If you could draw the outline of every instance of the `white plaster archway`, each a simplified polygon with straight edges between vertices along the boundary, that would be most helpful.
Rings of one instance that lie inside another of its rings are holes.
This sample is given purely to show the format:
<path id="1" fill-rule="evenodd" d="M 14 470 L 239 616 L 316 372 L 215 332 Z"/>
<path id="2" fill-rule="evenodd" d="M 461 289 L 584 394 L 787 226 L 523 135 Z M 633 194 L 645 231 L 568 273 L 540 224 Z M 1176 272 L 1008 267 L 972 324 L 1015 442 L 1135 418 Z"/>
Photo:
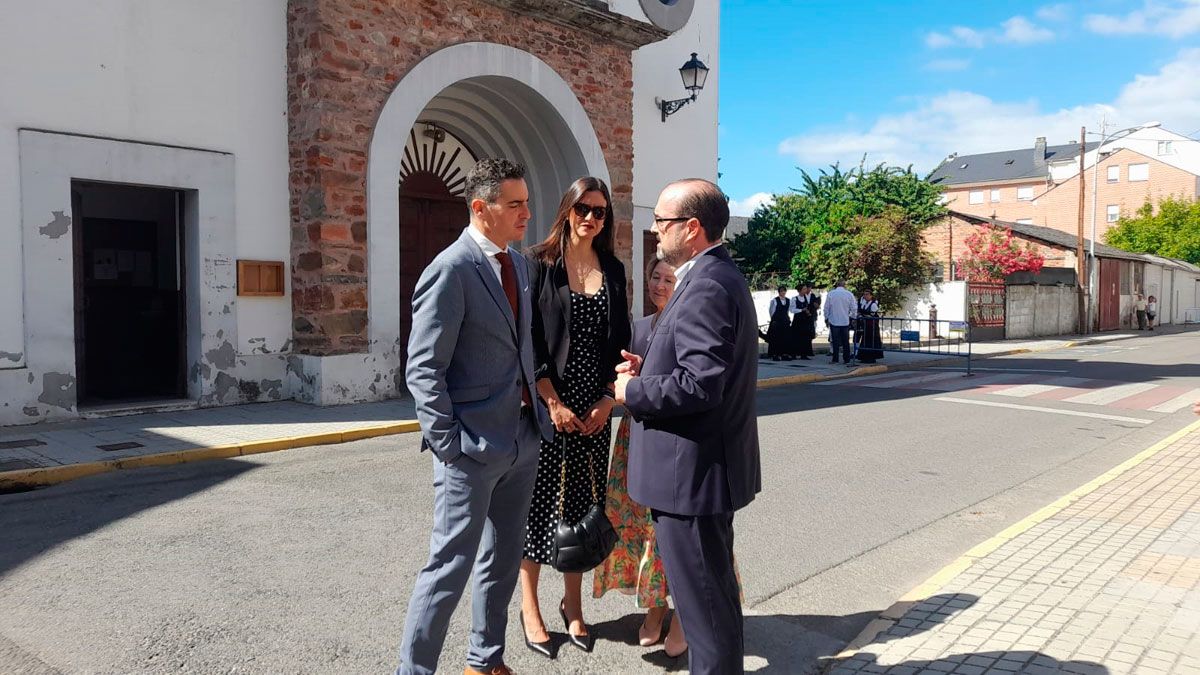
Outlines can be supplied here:
<path id="1" fill-rule="evenodd" d="M 581 156 L 588 173 L 610 182 L 606 161 L 588 115 L 569 85 L 545 62 L 522 50 L 492 43 L 474 42 L 450 46 L 432 54 L 419 63 L 400 81 L 387 100 L 375 127 L 369 149 L 367 173 L 367 202 L 368 282 L 370 351 L 390 359 L 399 357 L 400 313 L 400 299 L 399 258 L 399 212 L 397 186 L 404 146 L 409 132 L 429 103 L 443 91 L 462 81 L 509 79 L 536 93 L 564 126 Z"/>

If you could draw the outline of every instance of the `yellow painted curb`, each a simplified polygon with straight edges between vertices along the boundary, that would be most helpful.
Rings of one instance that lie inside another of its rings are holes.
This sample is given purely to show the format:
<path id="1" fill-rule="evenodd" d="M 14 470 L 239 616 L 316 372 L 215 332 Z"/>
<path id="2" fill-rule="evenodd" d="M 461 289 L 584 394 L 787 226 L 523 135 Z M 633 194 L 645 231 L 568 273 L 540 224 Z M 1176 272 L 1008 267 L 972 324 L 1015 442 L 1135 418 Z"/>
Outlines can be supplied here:
<path id="1" fill-rule="evenodd" d="M 786 385 L 801 384 L 844 378 L 877 374 L 888 372 L 888 366 L 866 366 L 857 368 L 843 374 L 819 374 L 815 373 L 791 375 L 760 379 L 757 384 L 757 389 L 767 389 Z"/>
<path id="2" fill-rule="evenodd" d="M 843 651 L 831 657 L 830 661 L 851 657 L 864 647 L 874 642 L 879 636 L 893 625 L 916 603 L 937 593 L 950 581 L 973 565 L 977 561 L 1038 524 L 1052 517 L 1083 497 L 1135 467 L 1189 434 L 1200 429 L 1199 419 L 1154 444 L 1122 463 L 1007 528 L 991 538 L 977 545 L 940 570 L 924 582 L 911 590 L 886 609 L 849 643 Z"/>
<path id="3" fill-rule="evenodd" d="M 85 477 L 114 471 L 157 466 L 165 466 L 200 461 L 231 458 L 241 456 L 316 445 L 335 444 L 383 436 L 419 431 L 419 424 L 415 419 L 401 422 L 348 430 L 248 442 L 243 444 L 195 448 L 94 462 L 0 472 L 0 492 L 27 489 L 57 484 Z"/>

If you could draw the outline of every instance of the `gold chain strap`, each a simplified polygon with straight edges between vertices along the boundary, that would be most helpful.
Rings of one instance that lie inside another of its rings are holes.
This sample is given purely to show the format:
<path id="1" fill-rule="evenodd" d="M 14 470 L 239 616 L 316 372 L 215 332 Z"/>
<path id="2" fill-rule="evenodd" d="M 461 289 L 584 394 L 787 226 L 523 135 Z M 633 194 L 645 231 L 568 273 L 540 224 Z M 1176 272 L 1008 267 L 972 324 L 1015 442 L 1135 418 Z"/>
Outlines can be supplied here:
<path id="1" fill-rule="evenodd" d="M 565 519 L 565 489 L 567 449 L 566 434 L 560 434 L 561 440 L 562 456 L 560 466 L 560 486 L 558 504 L 559 521 Z M 591 452 L 586 452 L 587 456 L 589 469 L 589 479 L 593 504 L 599 504 L 594 474 L 594 466 Z"/>

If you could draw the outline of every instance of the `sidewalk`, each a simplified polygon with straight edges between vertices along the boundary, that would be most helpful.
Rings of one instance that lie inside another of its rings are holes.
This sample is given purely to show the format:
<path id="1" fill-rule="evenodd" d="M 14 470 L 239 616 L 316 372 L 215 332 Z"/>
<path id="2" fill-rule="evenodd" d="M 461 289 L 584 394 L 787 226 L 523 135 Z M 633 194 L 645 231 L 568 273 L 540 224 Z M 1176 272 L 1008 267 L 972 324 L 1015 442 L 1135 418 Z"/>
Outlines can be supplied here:
<path id="1" fill-rule="evenodd" d="M 839 675 L 854 673 L 1127 673 L 1200 673 L 1200 420 L 974 549 L 886 611 L 847 651 L 825 664 L 824 672 Z"/>
<path id="2" fill-rule="evenodd" d="M 29 489 L 108 471 L 228 457 L 299 447 L 337 443 L 418 430 L 412 400 L 402 399 L 383 402 L 320 407 L 289 401 L 83 420 L 59 423 L 0 428 L 0 491 Z M 965 359 L 935 355 L 888 352 L 880 364 L 853 368 L 831 363 L 823 353 L 808 361 L 775 362 L 759 359 L 759 388 L 881 373 L 890 369 L 965 364 Z M 1056 349 L 1082 343 L 1083 338 L 1068 337 L 1022 341 L 973 344 L 975 358 Z M 1146 334 L 1125 332 L 1092 336 L 1089 340 L 1107 341 Z"/>

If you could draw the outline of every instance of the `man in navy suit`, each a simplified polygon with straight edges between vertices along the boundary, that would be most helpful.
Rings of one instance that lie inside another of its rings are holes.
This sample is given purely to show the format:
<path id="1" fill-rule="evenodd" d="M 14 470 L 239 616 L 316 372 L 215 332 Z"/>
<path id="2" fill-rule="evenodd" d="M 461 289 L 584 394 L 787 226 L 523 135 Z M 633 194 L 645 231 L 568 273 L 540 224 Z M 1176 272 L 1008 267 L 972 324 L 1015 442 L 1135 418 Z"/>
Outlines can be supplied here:
<path id="1" fill-rule="evenodd" d="M 747 283 L 721 242 L 729 215 L 726 197 L 713 182 L 692 178 L 669 185 L 660 196 L 653 215 L 659 257 L 676 268 L 677 288 L 654 328 L 644 355 L 626 354 L 627 362 L 618 367 L 616 396 L 633 416 L 628 469 L 628 488 L 631 498 L 651 509 L 668 582 L 689 644 L 689 668 L 693 675 L 743 673 L 743 619 L 733 561 L 733 514 L 752 500 L 762 487 L 755 405 L 757 377 L 757 318 Z"/>

